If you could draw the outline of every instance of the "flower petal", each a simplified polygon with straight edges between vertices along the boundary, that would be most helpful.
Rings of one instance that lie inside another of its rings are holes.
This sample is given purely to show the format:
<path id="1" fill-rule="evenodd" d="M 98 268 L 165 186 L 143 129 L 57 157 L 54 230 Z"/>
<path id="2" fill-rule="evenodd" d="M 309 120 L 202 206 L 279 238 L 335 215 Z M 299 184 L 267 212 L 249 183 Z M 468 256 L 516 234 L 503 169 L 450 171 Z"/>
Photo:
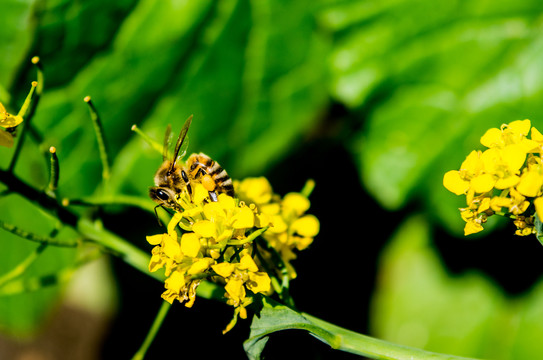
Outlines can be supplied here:
<path id="1" fill-rule="evenodd" d="M 245 289 L 243 286 L 243 281 L 239 279 L 230 279 L 225 286 L 225 289 L 230 296 L 236 301 L 244 300 L 242 299 L 245 298 L 246 292 L 245 294 Z"/>
<path id="2" fill-rule="evenodd" d="M 511 131 L 516 135 L 525 136 L 529 133 L 531 127 L 531 123 L 529 119 L 524 119 L 526 120 L 517 120 L 512 122 L 508 124 L 507 129 Z"/>
<path id="3" fill-rule="evenodd" d="M 251 256 L 252 255 L 246 254 L 240 259 L 240 263 L 239 268 L 241 270 L 246 270 L 246 269 L 252 272 L 256 272 L 258 271 L 258 267 Z"/>
<path id="4" fill-rule="evenodd" d="M 482 174 L 472 179 L 471 184 L 470 184 L 476 193 L 484 193 L 489 191 L 493 188 L 496 181 L 492 175 L 490 174 Z"/>
<path id="5" fill-rule="evenodd" d="M 304 196 L 298 193 L 288 193 L 283 197 L 282 205 L 284 208 L 294 210 L 299 216 L 309 209 L 310 203 L 308 199 Z"/>
<path id="6" fill-rule="evenodd" d="M 197 274 L 202 273 L 209 268 L 209 267 L 214 261 L 213 259 L 209 258 L 202 258 L 197 261 L 191 265 L 191 266 L 187 272 L 188 274 L 193 275 Z"/>
<path id="7" fill-rule="evenodd" d="M 443 180 L 443 184 L 447 190 L 452 192 L 457 195 L 461 195 L 466 193 L 469 188 L 470 184 L 469 182 L 464 180 L 461 176 L 459 171 L 452 170 L 445 173 Z"/>
<path id="8" fill-rule="evenodd" d="M 254 214 L 252 210 L 248 207 L 244 206 L 240 208 L 238 213 L 232 217 L 232 227 L 235 229 L 239 229 L 250 228 L 254 226 Z"/>
<path id="9" fill-rule="evenodd" d="M 485 134 L 482 136 L 480 140 L 481 144 L 489 148 L 490 148 L 503 145 L 502 131 L 500 129 L 494 128 L 490 128 L 492 129 L 487 130 Z"/>
<path id="10" fill-rule="evenodd" d="M 171 274 L 165 281 L 165 288 L 173 291 L 179 293 L 185 284 L 185 278 L 183 274 L 178 271 L 175 271 L 171 273 Z"/>
<path id="11" fill-rule="evenodd" d="M 213 271 L 214 271 L 219 275 L 225 278 L 229 277 L 235 269 L 235 265 L 230 263 L 223 262 L 212 266 Z"/>
<path id="12" fill-rule="evenodd" d="M 302 236 L 307 237 L 312 237 L 316 236 L 319 232 L 320 228 L 320 224 L 317 218 L 313 215 L 306 215 L 302 217 L 295 220 L 291 227 L 294 232 Z"/>
<path id="13" fill-rule="evenodd" d="M 464 234 L 465 236 L 479 232 L 483 230 L 484 230 L 483 226 L 480 224 L 473 221 L 469 221 L 471 222 L 467 222 L 464 229 Z"/>
<path id="14" fill-rule="evenodd" d="M 200 248 L 200 243 L 199 238 L 197 234 L 190 232 L 192 233 L 184 233 L 181 239 L 181 252 L 186 256 L 192 257 L 196 257 L 198 255 Z"/>
<path id="15" fill-rule="evenodd" d="M 208 220 L 202 220 L 197 222 L 192 227 L 194 232 L 203 237 L 209 238 L 211 237 L 215 237 L 216 235 L 216 224 Z"/>
<path id="16" fill-rule="evenodd" d="M 516 188 L 518 192 L 525 196 L 530 197 L 534 197 L 538 195 L 543 185 L 543 178 L 539 172 L 535 171 L 528 171 L 521 176 L 520 181 Z"/>
<path id="17" fill-rule="evenodd" d="M 266 292 L 270 290 L 271 286 L 271 280 L 268 274 L 264 272 L 257 272 L 255 273 L 250 273 L 249 276 L 250 281 L 247 284 L 247 288 L 255 293 Z"/>
<path id="18" fill-rule="evenodd" d="M 159 245 L 162 241 L 164 234 L 157 234 L 159 235 L 146 236 L 146 240 L 147 240 L 149 244 L 154 245 Z"/>

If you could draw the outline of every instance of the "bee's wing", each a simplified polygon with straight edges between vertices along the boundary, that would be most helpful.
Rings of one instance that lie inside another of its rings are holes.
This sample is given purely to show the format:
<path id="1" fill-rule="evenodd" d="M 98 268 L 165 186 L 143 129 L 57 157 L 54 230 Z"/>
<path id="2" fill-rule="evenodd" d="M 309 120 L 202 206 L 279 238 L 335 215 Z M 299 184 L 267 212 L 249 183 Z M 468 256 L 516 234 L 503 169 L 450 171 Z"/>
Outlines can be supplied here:
<path id="1" fill-rule="evenodd" d="M 186 153 L 188 146 L 188 140 L 187 135 L 189 127 L 190 127 L 193 116 L 191 115 L 185 122 L 182 128 L 177 141 L 174 151 L 170 168 L 170 172 L 173 169 L 178 158 L 182 158 Z"/>
<path id="2" fill-rule="evenodd" d="M 171 130 L 171 126 L 169 123 L 168 126 L 167 126 L 164 138 L 163 151 L 163 161 L 165 161 L 169 159 L 169 150 L 172 138 Z"/>

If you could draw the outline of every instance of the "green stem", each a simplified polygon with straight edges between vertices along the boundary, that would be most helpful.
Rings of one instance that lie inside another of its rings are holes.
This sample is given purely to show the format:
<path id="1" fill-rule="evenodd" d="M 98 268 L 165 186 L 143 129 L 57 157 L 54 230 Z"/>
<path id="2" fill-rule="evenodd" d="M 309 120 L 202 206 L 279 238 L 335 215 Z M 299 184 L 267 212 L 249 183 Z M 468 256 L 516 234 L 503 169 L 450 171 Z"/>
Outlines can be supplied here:
<path id="1" fill-rule="evenodd" d="M 50 154 L 50 180 L 46 192 L 50 197 L 55 197 L 55 193 L 58 186 L 59 176 L 59 165 L 58 158 L 56 152 L 56 148 L 51 146 L 49 150 Z"/>
<path id="2" fill-rule="evenodd" d="M 322 320 L 302 312 L 303 317 L 310 321 L 311 325 L 306 329 L 318 338 L 327 343 L 333 348 L 339 350 L 368 357 L 372 359 L 391 360 L 406 360 L 410 359 L 425 360 L 468 360 L 471 358 L 460 357 L 452 355 L 436 353 L 416 348 L 401 345 L 382 340 L 348 330 Z"/>
<path id="3" fill-rule="evenodd" d="M 30 126 L 32 118 L 34 114 L 44 85 L 34 81 L 30 90 L 18 114 L 20 116 L 24 118 L 24 123 L 19 135 L 19 141 L 18 141 L 9 165 L 8 170 L 9 172 L 13 172 L 23 146 L 25 140 L 25 136 Z M 37 72 L 40 74 L 40 71 Z M 38 88 L 38 91 L 35 89 Z"/>
<path id="4" fill-rule="evenodd" d="M 308 198 L 314 189 L 315 185 L 315 181 L 312 179 L 308 179 L 310 180 L 307 180 L 304 186 L 300 192 L 301 194 L 307 198 Z"/>
<path id="5" fill-rule="evenodd" d="M 74 265 L 57 271 L 56 272 L 34 277 L 26 278 L 28 277 L 22 277 L 18 279 L 11 279 L 0 286 L 0 296 L 10 296 L 18 294 L 33 292 L 51 286 L 65 284 L 71 280 L 75 271 L 84 265 L 102 256 L 101 252 L 97 250 L 88 253 L 80 259 L 76 261 Z"/>
<path id="6" fill-rule="evenodd" d="M 63 199 L 63 203 L 66 206 L 71 205 L 94 206 L 113 206 L 117 205 L 122 206 L 129 206 L 138 208 L 154 214 L 154 210 L 155 206 L 152 202 L 148 197 L 145 198 L 137 196 L 123 195 L 114 195 L 110 196 L 106 195 L 107 196 L 94 196 L 85 198 L 73 199 Z"/>
<path id="7" fill-rule="evenodd" d="M 107 181 L 110 176 L 110 170 L 108 150 L 106 144 L 102 123 L 98 113 L 94 105 L 91 100 L 90 96 L 85 96 L 84 101 L 88 104 L 89 108 L 90 116 L 92 120 L 95 131 L 100 153 L 100 157 L 102 164 L 102 176 L 103 180 Z"/>
<path id="8" fill-rule="evenodd" d="M 39 256 L 47 247 L 47 243 L 41 243 L 31 254 L 20 263 L 7 273 L 0 277 L 0 287 L 1 287 L 8 282 L 16 278 L 25 272 L 28 268 Z"/>
<path id="9" fill-rule="evenodd" d="M 238 246 L 254 241 L 257 237 L 264 233 L 269 227 L 267 226 L 265 227 L 257 230 L 252 233 L 247 237 L 243 239 L 239 240 L 228 240 L 227 245 Z M 214 246 L 210 246 L 211 249 Z"/>
<path id="10" fill-rule="evenodd" d="M 86 239 L 94 241 L 103 246 L 128 264 L 141 271 L 161 281 L 164 281 L 164 276 L 162 276 L 157 273 L 149 273 L 148 266 L 150 259 L 150 255 L 136 247 L 127 241 L 99 226 L 98 226 L 89 219 L 85 218 L 81 218 L 77 224 L 77 229 Z"/>
<path id="11" fill-rule="evenodd" d="M 162 155 L 164 150 L 163 146 L 151 138 L 140 129 L 134 124 L 131 128 L 131 130 L 135 132 L 143 138 L 152 148 L 156 150 Z"/>
<path id="12" fill-rule="evenodd" d="M 132 360 L 142 360 L 144 357 L 149 347 L 154 339 L 164 320 L 171 306 L 171 304 L 165 301 L 163 301 L 158 313 L 145 339 L 140 348 L 133 357 Z"/>
<path id="13" fill-rule="evenodd" d="M 62 247 L 77 247 L 80 243 L 76 240 L 61 240 L 49 237 L 39 235 L 19 229 L 19 228 L 12 224 L 7 223 L 1 220 L 0 221 L 0 228 L 10 232 L 24 239 L 43 244 Z"/>

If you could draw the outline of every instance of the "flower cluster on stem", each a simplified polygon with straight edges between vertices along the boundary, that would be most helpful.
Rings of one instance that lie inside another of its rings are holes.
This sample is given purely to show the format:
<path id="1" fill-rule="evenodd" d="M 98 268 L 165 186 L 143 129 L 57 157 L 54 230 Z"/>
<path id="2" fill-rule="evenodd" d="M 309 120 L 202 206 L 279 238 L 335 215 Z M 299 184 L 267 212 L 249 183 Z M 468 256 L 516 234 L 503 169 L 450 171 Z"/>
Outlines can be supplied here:
<path id="1" fill-rule="evenodd" d="M 154 246 L 149 266 L 151 272 L 164 268 L 166 279 L 162 298 L 171 304 L 175 299 L 191 308 L 196 300 L 196 289 L 203 280 L 212 281 L 224 285 L 226 303 L 235 307 L 233 321 L 226 327 L 225 332 L 234 326 L 238 317 L 247 318 L 246 307 L 253 302 L 253 294 L 272 294 L 271 279 L 278 264 L 266 261 L 262 256 L 265 252 L 257 249 L 255 240 L 261 235 L 281 257 L 283 264 L 288 264 L 294 277 L 295 273 L 289 261 L 296 257 L 292 253 L 293 248 L 302 249 L 307 247 L 318 232 L 318 220 L 312 215 L 302 215 L 309 207 L 309 201 L 300 194 L 290 193 L 282 199 L 274 195 L 269 184 L 265 178 L 243 180 L 235 184 L 241 198 L 235 198 L 222 193 L 218 195 L 218 201 L 210 201 L 208 191 L 200 184 L 194 184 L 192 195 L 183 191 L 176 199 L 180 210 L 174 213 L 167 227 L 167 233 L 148 236 L 147 241 Z"/>
<path id="2" fill-rule="evenodd" d="M 444 175 L 443 184 L 450 191 L 458 195 L 466 195 L 467 206 L 460 209 L 461 217 L 466 223 L 464 230 L 465 235 L 476 233 L 483 230 L 483 225 L 491 215 L 497 214 L 513 218 L 517 229 L 515 234 L 523 236 L 535 233 L 534 225 L 536 213 L 540 220 L 543 216 L 543 168 L 542 164 L 543 142 L 543 136 L 536 128 L 531 126 L 530 120 L 517 120 L 508 124 L 504 124 L 499 128 L 490 128 L 480 139 L 481 144 L 488 148 L 484 151 L 474 150 L 469 154 L 458 170 L 449 171 Z"/>

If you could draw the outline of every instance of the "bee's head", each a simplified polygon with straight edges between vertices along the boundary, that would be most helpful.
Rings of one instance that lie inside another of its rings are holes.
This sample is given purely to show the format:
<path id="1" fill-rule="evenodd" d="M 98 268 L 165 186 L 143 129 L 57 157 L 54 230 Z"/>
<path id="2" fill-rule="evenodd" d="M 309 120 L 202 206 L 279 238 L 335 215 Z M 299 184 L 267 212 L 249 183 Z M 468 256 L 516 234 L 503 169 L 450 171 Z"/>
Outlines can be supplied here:
<path id="1" fill-rule="evenodd" d="M 149 190 L 149 195 L 157 204 L 176 210 L 180 207 L 179 206 L 176 201 L 176 195 L 174 191 L 168 188 L 164 187 L 156 186 L 158 187 L 151 187 Z"/>

